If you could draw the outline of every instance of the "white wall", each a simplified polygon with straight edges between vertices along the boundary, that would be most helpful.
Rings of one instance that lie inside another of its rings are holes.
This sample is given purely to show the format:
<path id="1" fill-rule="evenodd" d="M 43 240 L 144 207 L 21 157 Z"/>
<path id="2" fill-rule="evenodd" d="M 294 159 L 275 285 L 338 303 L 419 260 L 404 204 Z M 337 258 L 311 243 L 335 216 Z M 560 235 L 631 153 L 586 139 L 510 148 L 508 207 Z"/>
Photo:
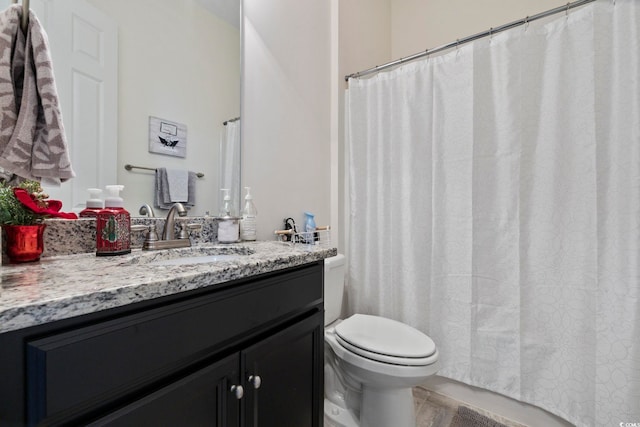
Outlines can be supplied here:
<path id="1" fill-rule="evenodd" d="M 166 0 L 89 0 L 92 4 L 114 18 L 119 24 L 119 54 L 118 183 L 124 185 L 125 208 L 133 215 L 138 215 L 138 209 L 142 203 L 153 203 L 154 172 L 128 172 L 123 169 L 125 164 L 153 167 L 183 168 L 205 173 L 205 177 L 197 180 L 197 202 L 189 215 L 201 215 L 208 210 L 217 215 L 218 185 L 218 157 L 220 136 L 223 121 L 238 116 L 240 111 L 240 38 L 238 29 L 208 12 L 195 0 L 180 1 Z M 148 153 L 148 116 L 154 116 L 187 125 L 187 153 L 185 158 Z"/>
<path id="2" fill-rule="evenodd" d="M 392 53 L 393 59 L 402 57 L 442 45 L 470 35 L 474 34 L 560 6 L 566 5 L 567 1 L 557 0 L 486 0 L 482 1 L 462 0 L 389 0 L 391 4 Z"/>
<path id="3" fill-rule="evenodd" d="M 337 64 L 338 75 L 331 76 L 335 79 L 332 89 L 337 92 L 332 110 L 333 118 L 336 123 L 338 138 L 334 145 L 334 149 L 337 155 L 331 166 L 334 175 L 337 179 L 336 185 L 332 189 L 334 194 L 333 203 L 339 205 L 335 208 L 338 219 L 334 221 L 336 241 L 339 251 L 345 254 L 347 235 L 348 231 L 346 222 L 348 201 L 348 190 L 346 186 L 345 152 L 344 133 L 344 96 L 347 85 L 344 79 L 345 75 L 390 61 L 392 57 L 391 46 L 391 12 L 389 0 L 360 0 L 342 1 L 336 0 L 338 4 L 338 22 L 334 27 L 334 35 L 337 31 Z"/>
<path id="4" fill-rule="evenodd" d="M 305 211 L 314 212 L 318 226 L 330 223 L 330 116 L 331 106 L 330 77 L 331 61 L 330 2 L 289 0 L 244 0 L 243 39 L 244 46 L 242 124 L 242 184 L 251 187 L 258 212 L 258 239 L 274 240 L 273 230 L 282 228 L 283 219 L 291 216 L 301 228 Z"/>

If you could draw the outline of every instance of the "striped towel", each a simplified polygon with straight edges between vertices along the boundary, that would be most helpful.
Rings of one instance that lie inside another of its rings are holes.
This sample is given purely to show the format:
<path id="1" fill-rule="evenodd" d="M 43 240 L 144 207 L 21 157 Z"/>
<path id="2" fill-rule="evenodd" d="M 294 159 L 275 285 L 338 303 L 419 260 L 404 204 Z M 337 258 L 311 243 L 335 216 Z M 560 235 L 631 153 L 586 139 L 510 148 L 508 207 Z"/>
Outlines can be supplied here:
<path id="1" fill-rule="evenodd" d="M 20 20 L 22 13 L 22 6 L 16 4 L 0 13 L 0 164 L 5 176 L 12 174 L 25 179 L 44 180 L 51 183 L 63 182 L 75 176 L 72 168 L 60 109 L 46 34 L 33 12 L 29 12 L 29 22 L 26 39 L 20 28 Z"/>

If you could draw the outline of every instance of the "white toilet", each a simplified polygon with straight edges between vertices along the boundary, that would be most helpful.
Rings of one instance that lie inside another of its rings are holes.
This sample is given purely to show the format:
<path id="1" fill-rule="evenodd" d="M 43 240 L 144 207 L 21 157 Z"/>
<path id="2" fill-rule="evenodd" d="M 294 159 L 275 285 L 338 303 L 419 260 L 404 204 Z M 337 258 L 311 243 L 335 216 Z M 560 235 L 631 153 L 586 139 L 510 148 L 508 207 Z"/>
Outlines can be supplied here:
<path id="1" fill-rule="evenodd" d="M 421 383 L 438 370 L 438 352 L 431 338 L 414 328 L 400 322 L 376 316 L 356 314 L 344 320 L 340 320 L 344 287 L 345 261 L 342 254 L 325 260 L 324 295 L 325 305 L 325 380 L 324 427 L 416 427 L 412 387 Z"/>

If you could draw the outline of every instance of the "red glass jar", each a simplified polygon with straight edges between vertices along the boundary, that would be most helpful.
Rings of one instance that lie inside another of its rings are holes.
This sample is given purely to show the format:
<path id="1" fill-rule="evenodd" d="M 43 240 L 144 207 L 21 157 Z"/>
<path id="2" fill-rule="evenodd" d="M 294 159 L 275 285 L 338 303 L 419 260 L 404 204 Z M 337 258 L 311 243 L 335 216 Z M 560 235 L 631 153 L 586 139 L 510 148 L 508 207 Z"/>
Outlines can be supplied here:
<path id="1" fill-rule="evenodd" d="M 15 263 L 30 262 L 39 260 L 44 248 L 43 237 L 46 224 L 36 224 L 32 225 L 6 225 L 2 226 L 6 237 L 6 252 L 10 262 Z"/>

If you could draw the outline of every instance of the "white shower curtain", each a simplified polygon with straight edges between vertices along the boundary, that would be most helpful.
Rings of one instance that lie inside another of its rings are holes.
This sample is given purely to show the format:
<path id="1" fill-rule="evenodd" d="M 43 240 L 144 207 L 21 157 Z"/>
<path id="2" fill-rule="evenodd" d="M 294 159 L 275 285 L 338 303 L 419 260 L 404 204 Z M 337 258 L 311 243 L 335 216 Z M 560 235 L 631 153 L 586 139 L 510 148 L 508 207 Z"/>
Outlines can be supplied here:
<path id="1" fill-rule="evenodd" d="M 411 324 L 432 336 L 441 353 L 441 375 L 540 406 L 582 427 L 640 423 L 640 4 L 635 0 L 600 1 L 546 23 L 517 28 L 464 46 L 445 55 L 414 62 L 368 79 L 350 80 L 347 101 L 350 182 L 349 291 L 350 311 L 383 315 Z"/>
<path id="2" fill-rule="evenodd" d="M 229 189 L 236 215 L 240 215 L 241 203 L 240 174 L 241 157 L 240 138 L 241 121 L 238 119 L 233 121 L 227 121 L 227 123 L 221 137 L 220 148 L 219 173 L 220 179 L 220 189 L 225 188 Z M 218 200 L 218 206 L 223 207 L 223 194 L 219 191 Z"/>

